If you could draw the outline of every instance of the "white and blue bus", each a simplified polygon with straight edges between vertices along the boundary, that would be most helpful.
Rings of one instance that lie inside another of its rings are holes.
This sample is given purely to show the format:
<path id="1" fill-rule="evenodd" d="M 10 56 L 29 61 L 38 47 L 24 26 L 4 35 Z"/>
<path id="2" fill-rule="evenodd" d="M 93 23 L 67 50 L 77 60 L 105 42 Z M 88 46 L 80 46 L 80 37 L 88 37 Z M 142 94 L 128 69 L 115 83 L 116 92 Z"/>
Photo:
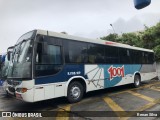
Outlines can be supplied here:
<path id="1" fill-rule="evenodd" d="M 12 46 L 7 49 L 7 53 L 4 54 L 2 60 L 3 58 L 1 66 L 1 72 L 0 76 L 1 84 L 0 85 L 3 86 L 4 91 L 6 91 L 6 89 L 7 85 L 6 87 L 7 83 L 6 80 L 8 72 L 9 63 L 10 63 L 9 59 L 12 57 L 12 53 L 14 46 Z"/>
<path id="2" fill-rule="evenodd" d="M 7 78 L 7 74 L 10 60 L 9 62 L 9 60 L 12 55 L 12 53 L 14 46 L 12 46 L 7 49 L 7 53 L 4 54 L 2 60 L 3 58 L 2 62 L 3 60 L 1 67 L 1 74 L 0 78 L 2 79 L 6 79 Z"/>
<path id="3" fill-rule="evenodd" d="M 2 71 L 5 61 L 6 57 L 6 53 L 2 53 L 4 54 L 0 54 L 0 86 L 4 85 L 3 84 L 3 81 L 1 77 L 3 73 Z"/>
<path id="4" fill-rule="evenodd" d="M 96 90 L 132 83 L 136 87 L 140 86 L 140 83 L 143 81 L 149 80 L 157 76 L 156 69 L 156 65 L 154 61 L 154 52 L 151 50 L 140 48 L 114 42 L 99 40 L 88 39 L 72 36 L 66 34 L 58 33 L 42 30 L 34 30 L 21 36 L 17 42 L 13 51 L 12 59 L 9 68 L 8 77 L 7 85 L 8 83 L 8 93 L 14 94 L 16 98 L 27 102 L 33 102 L 65 96 L 71 103 L 80 101 L 85 93 Z"/>

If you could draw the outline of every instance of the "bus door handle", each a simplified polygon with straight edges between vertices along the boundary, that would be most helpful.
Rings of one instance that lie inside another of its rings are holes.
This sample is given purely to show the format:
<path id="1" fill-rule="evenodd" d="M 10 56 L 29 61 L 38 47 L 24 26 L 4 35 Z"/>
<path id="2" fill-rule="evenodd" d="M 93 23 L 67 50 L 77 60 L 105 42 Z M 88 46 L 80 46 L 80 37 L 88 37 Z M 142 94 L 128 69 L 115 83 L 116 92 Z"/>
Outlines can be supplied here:
<path id="1" fill-rule="evenodd" d="M 34 89 L 43 89 L 43 87 L 37 87 Z"/>
<path id="2" fill-rule="evenodd" d="M 57 85 L 55 86 L 58 87 L 62 86 L 62 84 L 61 84 Z"/>

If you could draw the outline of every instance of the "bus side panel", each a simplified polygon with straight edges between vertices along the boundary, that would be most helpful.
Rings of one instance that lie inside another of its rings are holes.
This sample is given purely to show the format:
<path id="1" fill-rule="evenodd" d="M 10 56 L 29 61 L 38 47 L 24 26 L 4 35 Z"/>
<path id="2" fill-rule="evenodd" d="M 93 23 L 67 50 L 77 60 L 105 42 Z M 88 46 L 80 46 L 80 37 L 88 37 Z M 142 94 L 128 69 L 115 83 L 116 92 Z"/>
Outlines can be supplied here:
<path id="1" fill-rule="evenodd" d="M 74 76 L 83 76 L 86 80 L 88 76 L 84 75 L 84 67 L 83 63 L 81 66 L 81 64 L 77 65 L 72 64 L 70 65 L 65 65 L 63 69 L 63 70 L 56 74 L 55 75 L 43 76 L 35 78 L 35 82 L 34 93 L 35 97 L 34 95 L 34 101 L 38 101 L 48 99 L 60 97 L 67 95 L 64 93 L 66 93 L 65 89 L 68 81 L 70 78 L 74 78 Z"/>
<path id="2" fill-rule="evenodd" d="M 87 76 L 88 80 L 86 80 L 87 84 L 87 91 L 91 91 L 101 89 L 105 88 L 104 87 L 104 72 L 105 72 L 103 68 L 101 68 L 97 65 L 85 65 L 84 69 L 85 67 L 85 75 Z"/>
<path id="3" fill-rule="evenodd" d="M 158 77 L 156 70 L 156 64 L 143 64 L 141 70 L 140 69 L 141 77 L 141 81 L 149 80 L 155 78 L 157 75 Z"/>
<path id="4" fill-rule="evenodd" d="M 47 84 L 35 85 L 34 90 L 34 102 L 37 101 L 39 101 L 48 99 L 60 97 L 65 96 L 65 90 L 64 92 L 65 88 L 66 82 L 56 82 L 58 83 Z"/>
<path id="5" fill-rule="evenodd" d="M 53 90 L 55 89 L 55 85 L 53 84 L 48 84 L 44 86 L 44 92 L 45 90 L 44 94 L 44 98 L 47 99 L 54 98 L 55 96 L 55 92 Z"/>
<path id="6" fill-rule="evenodd" d="M 85 74 L 87 75 L 90 82 L 89 83 L 91 84 L 89 90 L 95 90 L 103 88 L 107 88 L 116 86 L 121 85 L 132 83 L 133 83 L 134 79 L 134 75 L 135 71 L 137 71 L 139 72 L 141 68 L 141 66 L 140 64 L 132 65 L 125 65 L 121 64 L 117 65 L 117 64 L 115 65 L 85 65 Z M 101 87 L 100 88 L 99 83 L 101 83 Z"/>
<path id="7" fill-rule="evenodd" d="M 106 80 L 105 83 L 105 88 L 113 87 L 115 86 L 122 85 L 126 84 L 133 83 L 133 79 L 132 75 L 133 76 L 135 71 L 139 71 L 141 67 L 141 65 L 128 65 L 130 64 L 126 65 L 121 64 L 117 65 L 108 65 L 104 67 L 105 71 L 106 71 L 104 76 L 106 77 L 104 78 L 110 78 Z"/>
<path id="8" fill-rule="evenodd" d="M 45 96 L 44 95 L 45 91 L 44 86 L 40 85 L 36 85 L 38 86 L 34 86 L 34 102 L 37 101 L 39 101 L 44 100 Z"/>

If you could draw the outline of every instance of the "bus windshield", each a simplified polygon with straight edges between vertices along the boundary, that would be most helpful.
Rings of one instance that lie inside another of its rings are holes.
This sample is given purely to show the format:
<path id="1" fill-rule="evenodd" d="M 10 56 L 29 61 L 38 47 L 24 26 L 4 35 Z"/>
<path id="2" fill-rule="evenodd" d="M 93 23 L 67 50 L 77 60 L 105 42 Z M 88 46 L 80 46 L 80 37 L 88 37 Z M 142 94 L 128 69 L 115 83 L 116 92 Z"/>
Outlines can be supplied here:
<path id="1" fill-rule="evenodd" d="M 10 64 L 9 63 L 8 78 L 20 78 L 24 79 L 31 78 L 31 64 L 32 58 L 31 60 L 32 50 L 32 40 L 31 40 L 33 35 L 33 31 L 31 35 L 31 33 L 30 31 L 29 33 L 27 33 L 20 38 L 14 48 Z"/>
<path id="2" fill-rule="evenodd" d="M 0 75 L 1 77 L 2 67 L 2 55 L 0 55 Z"/>
<path id="3" fill-rule="evenodd" d="M 4 78 L 6 76 L 7 72 L 7 70 L 9 62 L 7 58 L 7 54 L 5 57 L 5 62 L 2 64 L 1 69 L 1 78 Z"/>

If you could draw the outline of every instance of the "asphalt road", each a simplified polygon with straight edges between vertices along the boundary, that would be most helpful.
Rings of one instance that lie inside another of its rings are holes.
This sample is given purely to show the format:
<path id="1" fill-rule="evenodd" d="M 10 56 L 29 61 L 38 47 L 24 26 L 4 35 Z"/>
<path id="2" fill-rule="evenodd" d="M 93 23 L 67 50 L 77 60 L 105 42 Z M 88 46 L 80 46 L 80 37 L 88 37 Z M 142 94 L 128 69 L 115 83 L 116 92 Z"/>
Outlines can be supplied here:
<path id="1" fill-rule="evenodd" d="M 23 113 L 30 111 L 32 112 L 39 111 L 44 112 L 44 114 L 48 113 L 48 114 L 53 117 L 33 118 L 23 118 L 19 117 L 11 118 L 0 118 L 0 120 L 2 119 L 7 120 L 21 120 L 25 119 L 36 120 L 42 119 L 51 120 L 74 120 L 93 119 L 98 120 L 96 119 L 123 120 L 138 120 L 136 119 L 145 120 L 156 120 L 160 119 L 160 118 L 155 115 L 160 115 L 160 102 L 160 82 L 156 80 L 153 80 L 142 84 L 141 87 L 137 88 L 133 88 L 132 85 L 126 85 L 118 87 L 111 88 L 103 90 L 96 91 L 88 93 L 81 102 L 73 104 L 69 104 L 66 98 L 60 98 L 49 100 L 33 103 L 28 103 L 21 101 L 18 100 L 13 97 L 9 96 L 6 96 L 6 95 L 1 88 L 0 93 L 0 111 L 17 111 Z M 142 110 L 145 113 L 141 113 Z"/>

